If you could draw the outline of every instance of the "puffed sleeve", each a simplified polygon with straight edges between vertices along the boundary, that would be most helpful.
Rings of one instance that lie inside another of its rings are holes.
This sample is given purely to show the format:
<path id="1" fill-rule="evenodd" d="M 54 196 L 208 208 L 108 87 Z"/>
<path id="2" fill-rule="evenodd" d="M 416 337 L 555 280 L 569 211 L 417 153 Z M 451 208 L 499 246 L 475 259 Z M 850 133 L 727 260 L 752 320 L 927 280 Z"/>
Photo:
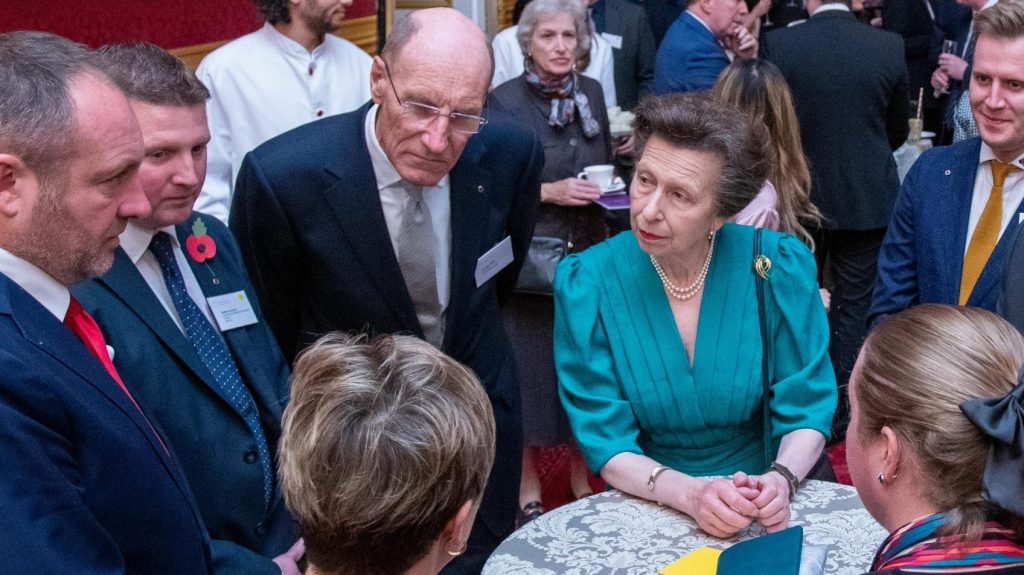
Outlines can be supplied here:
<path id="1" fill-rule="evenodd" d="M 617 378 L 611 346 L 600 312 L 600 276 L 591 275 L 578 255 L 569 255 L 558 267 L 554 283 L 555 316 L 554 329 L 554 357 L 558 378 L 560 396 L 576 439 L 589 468 L 597 473 L 614 456 L 622 452 L 643 453 L 637 442 L 639 428 L 628 401 L 624 398 Z"/>
<path id="2" fill-rule="evenodd" d="M 838 397 L 835 376 L 828 352 L 829 338 L 829 325 L 817 284 L 816 261 L 809 249 L 799 240 L 789 235 L 779 234 L 777 255 L 772 265 L 768 283 L 771 298 L 767 305 L 774 338 L 774 380 L 771 407 L 774 439 L 797 429 L 814 429 L 829 437 Z"/>

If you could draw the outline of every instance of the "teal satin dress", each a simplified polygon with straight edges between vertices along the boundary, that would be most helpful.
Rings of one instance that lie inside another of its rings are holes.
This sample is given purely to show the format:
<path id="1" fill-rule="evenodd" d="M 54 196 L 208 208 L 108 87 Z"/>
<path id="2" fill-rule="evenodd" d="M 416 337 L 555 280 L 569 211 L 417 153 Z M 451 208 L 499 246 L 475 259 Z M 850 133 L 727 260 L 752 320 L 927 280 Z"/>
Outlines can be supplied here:
<path id="1" fill-rule="evenodd" d="M 665 292 L 647 254 L 642 251 L 630 231 L 567 258 L 560 264 L 555 282 L 555 312 L 554 351 L 561 398 L 575 436 L 591 469 L 598 472 L 613 456 L 625 452 L 641 454 L 685 473 L 698 476 L 764 472 L 762 409 L 762 348 L 753 271 L 753 228 L 727 222 L 715 237 L 716 246 L 703 291 L 692 366 L 680 336 Z M 773 263 L 767 285 L 766 309 L 774 350 L 771 408 L 773 450 L 777 450 L 782 435 L 807 427 L 828 436 L 837 401 L 836 383 L 828 354 L 829 327 L 818 289 L 815 259 L 806 246 L 790 235 L 764 230 L 762 240 L 763 250 Z"/>

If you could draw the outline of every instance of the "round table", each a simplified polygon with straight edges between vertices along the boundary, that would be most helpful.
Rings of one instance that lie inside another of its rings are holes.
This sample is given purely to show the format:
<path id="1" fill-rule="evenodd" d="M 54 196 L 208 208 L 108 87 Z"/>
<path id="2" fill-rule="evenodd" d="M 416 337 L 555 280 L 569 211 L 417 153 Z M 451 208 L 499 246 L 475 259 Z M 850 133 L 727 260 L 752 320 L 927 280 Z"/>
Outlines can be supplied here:
<path id="1" fill-rule="evenodd" d="M 705 534 L 689 516 L 669 508 L 613 490 L 595 495 L 551 511 L 522 527 L 502 543 L 490 557 L 483 570 L 484 575 L 530 574 L 535 575 L 631 575 L 652 574 L 698 547 L 707 546 L 723 549 L 737 542 L 763 534 L 763 529 L 757 523 L 730 539 L 718 539 Z M 821 481 L 808 481 L 798 493 L 792 504 L 791 525 L 802 525 L 806 544 L 829 546 L 825 573 L 832 575 L 859 575 L 867 571 L 875 551 L 888 533 L 867 513 L 853 487 Z"/>

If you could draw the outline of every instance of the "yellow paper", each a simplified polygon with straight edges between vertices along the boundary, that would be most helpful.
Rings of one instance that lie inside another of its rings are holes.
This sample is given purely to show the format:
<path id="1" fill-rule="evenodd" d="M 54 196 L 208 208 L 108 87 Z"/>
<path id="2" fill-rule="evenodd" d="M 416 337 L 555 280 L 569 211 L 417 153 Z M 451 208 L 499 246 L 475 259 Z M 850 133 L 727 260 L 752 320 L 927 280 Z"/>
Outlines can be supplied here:
<path id="1" fill-rule="evenodd" d="M 663 568 L 658 572 L 662 575 L 716 575 L 718 561 L 722 550 L 706 547 L 701 547 L 682 557 L 682 558 Z"/>

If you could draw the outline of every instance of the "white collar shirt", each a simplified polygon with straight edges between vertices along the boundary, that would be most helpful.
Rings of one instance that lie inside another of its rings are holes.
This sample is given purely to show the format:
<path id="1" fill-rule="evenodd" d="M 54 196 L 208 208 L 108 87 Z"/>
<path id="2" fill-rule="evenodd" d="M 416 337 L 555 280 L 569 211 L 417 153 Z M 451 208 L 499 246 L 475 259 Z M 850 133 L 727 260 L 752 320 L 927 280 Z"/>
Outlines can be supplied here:
<path id="1" fill-rule="evenodd" d="M 815 10 L 814 15 L 825 12 L 830 11 L 838 11 L 851 12 L 850 7 L 840 3 L 830 3 L 826 4 L 823 4 Z M 900 0 L 905 1 L 907 0 Z"/>
<path id="2" fill-rule="evenodd" d="M 43 307 L 63 323 L 69 307 L 71 296 L 68 288 L 40 268 L 0 247 L 0 271 L 40 303 Z"/>
<path id="3" fill-rule="evenodd" d="M 194 209 L 214 216 L 227 223 L 235 179 L 245 154 L 272 137 L 317 119 L 354 110 L 370 99 L 369 79 L 372 58 L 352 43 L 328 33 L 323 43 L 310 52 L 303 46 L 284 35 L 268 23 L 258 30 L 235 40 L 212 52 L 199 65 L 196 74 L 212 93 L 206 107 L 211 138 L 208 148 L 208 175 Z"/>
<path id="4" fill-rule="evenodd" d="M 366 144 L 371 160 L 386 224 L 393 249 L 397 257 L 400 248 L 399 238 L 403 216 L 409 197 L 401 185 L 402 178 L 381 147 L 376 133 L 375 126 L 379 105 L 373 105 L 367 113 L 364 127 Z M 450 177 L 446 174 L 436 185 L 423 187 L 423 198 L 429 209 L 435 242 L 435 266 L 438 298 L 443 312 L 448 308 L 450 285 L 449 271 L 451 248 L 450 215 Z"/>
<path id="5" fill-rule="evenodd" d="M 968 228 L 964 250 L 965 255 L 976 227 L 990 195 L 993 183 L 993 179 L 989 162 L 997 158 L 988 144 L 982 143 L 972 196 Z M 1007 228 L 1013 218 L 1021 218 L 1018 209 L 1024 199 L 1024 171 L 1010 172 L 1004 181 L 1002 203 L 1002 217 L 1000 231 L 1000 238 Z M 1024 169 L 1024 154 L 1011 161 L 1012 166 Z"/>
<path id="6" fill-rule="evenodd" d="M 139 272 L 158 300 L 183 334 L 185 333 L 184 327 L 165 282 L 162 270 L 157 260 L 149 248 L 152 239 L 159 230 L 165 232 L 170 236 L 173 254 L 184 281 L 188 294 L 211 324 L 216 327 L 207 301 L 189 264 L 178 240 L 174 225 L 157 230 L 146 228 L 130 221 L 123 233 L 119 236 L 121 247 Z"/>

